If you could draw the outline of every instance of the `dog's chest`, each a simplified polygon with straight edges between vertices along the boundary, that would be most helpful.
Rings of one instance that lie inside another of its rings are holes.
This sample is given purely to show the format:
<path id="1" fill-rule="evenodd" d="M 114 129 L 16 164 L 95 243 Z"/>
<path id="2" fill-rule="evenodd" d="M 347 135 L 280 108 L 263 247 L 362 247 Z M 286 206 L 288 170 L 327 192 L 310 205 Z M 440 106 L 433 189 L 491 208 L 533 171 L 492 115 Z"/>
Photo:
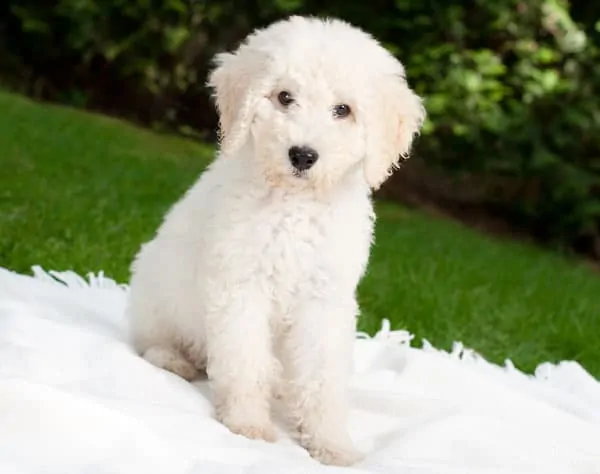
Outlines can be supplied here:
<path id="1" fill-rule="evenodd" d="M 359 280 L 367 260 L 371 234 L 370 220 L 354 210 L 308 202 L 283 202 L 266 206 L 255 217 L 255 234 L 262 251 L 258 257 L 259 273 L 265 276 L 274 296 L 283 304 L 299 297 L 315 297 L 336 287 L 352 288 Z"/>
<path id="2" fill-rule="evenodd" d="M 312 209 L 299 205 L 281 209 L 274 213 L 267 212 L 265 219 L 261 219 L 261 225 L 265 226 L 266 237 L 264 261 L 267 273 L 273 274 L 277 281 L 288 280 L 298 280 L 313 276 L 314 273 L 319 271 L 320 264 L 317 256 L 323 254 L 335 238 L 334 229 L 330 229 L 331 219 L 327 219 L 328 211 L 323 209 Z"/>

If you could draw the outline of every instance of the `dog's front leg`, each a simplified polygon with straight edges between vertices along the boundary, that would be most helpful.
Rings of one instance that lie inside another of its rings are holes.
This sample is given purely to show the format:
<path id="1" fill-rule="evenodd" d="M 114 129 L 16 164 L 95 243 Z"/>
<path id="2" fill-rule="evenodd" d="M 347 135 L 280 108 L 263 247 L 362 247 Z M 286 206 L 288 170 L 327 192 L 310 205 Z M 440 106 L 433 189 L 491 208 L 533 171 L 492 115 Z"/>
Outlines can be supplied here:
<path id="1" fill-rule="evenodd" d="M 238 290 L 219 291 L 215 290 L 214 297 L 217 301 L 212 301 L 206 318 L 207 352 L 208 357 L 207 372 L 215 399 L 216 417 L 233 432 L 250 438 L 273 441 L 277 438 L 270 416 L 270 402 L 275 366 L 275 360 L 272 352 L 269 319 L 271 309 L 269 299 L 260 289 L 259 285 L 247 283 L 243 285 L 237 285 Z"/>
<path id="2" fill-rule="evenodd" d="M 297 430 L 300 444 L 304 446 L 314 458 L 325 464 L 342 465 L 351 465 L 361 457 L 355 449 L 347 428 L 349 409 L 348 383 L 352 367 L 353 346 L 355 334 L 355 321 L 357 309 L 354 299 L 347 301 L 332 298 L 331 300 L 318 299 L 304 303 L 293 316 L 292 325 L 287 334 L 284 349 L 284 361 L 286 381 L 284 395 L 291 420 Z"/>

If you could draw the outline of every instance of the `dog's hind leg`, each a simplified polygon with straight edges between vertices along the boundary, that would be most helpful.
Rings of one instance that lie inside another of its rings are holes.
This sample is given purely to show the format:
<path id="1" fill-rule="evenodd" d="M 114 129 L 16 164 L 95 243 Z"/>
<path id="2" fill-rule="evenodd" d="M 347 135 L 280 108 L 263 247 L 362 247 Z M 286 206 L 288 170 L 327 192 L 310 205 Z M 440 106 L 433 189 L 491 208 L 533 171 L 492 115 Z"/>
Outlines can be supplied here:
<path id="1" fill-rule="evenodd" d="M 155 345 L 148 348 L 143 354 L 143 358 L 157 367 L 172 372 L 189 381 L 196 379 L 200 374 L 197 368 L 189 361 L 185 358 L 181 351 L 173 348 Z"/>

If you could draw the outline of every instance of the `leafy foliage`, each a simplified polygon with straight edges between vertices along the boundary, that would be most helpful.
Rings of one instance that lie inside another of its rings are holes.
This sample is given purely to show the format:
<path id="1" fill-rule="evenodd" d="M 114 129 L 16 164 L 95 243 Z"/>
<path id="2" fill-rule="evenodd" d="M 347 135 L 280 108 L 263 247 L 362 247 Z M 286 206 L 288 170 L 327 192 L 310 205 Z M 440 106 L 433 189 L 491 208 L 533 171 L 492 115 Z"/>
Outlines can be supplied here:
<path id="1" fill-rule="evenodd" d="M 370 31 L 405 63 L 412 85 L 425 97 L 429 118 L 416 153 L 429 164 L 450 173 L 468 173 L 474 176 L 499 177 L 505 185 L 484 198 L 543 237 L 600 256 L 600 107 L 598 100 L 600 81 L 600 7 L 579 0 L 570 5 L 564 0 L 448 0 L 373 0 L 366 2 L 299 0 L 256 0 L 245 2 L 233 0 L 108 0 L 100 3 L 93 0 L 8 0 L 0 6 L 0 52 L 3 79 L 33 95 L 123 115 L 139 121 L 202 137 L 210 137 L 217 121 L 203 82 L 214 52 L 234 45 L 252 29 L 292 13 L 339 16 Z"/>

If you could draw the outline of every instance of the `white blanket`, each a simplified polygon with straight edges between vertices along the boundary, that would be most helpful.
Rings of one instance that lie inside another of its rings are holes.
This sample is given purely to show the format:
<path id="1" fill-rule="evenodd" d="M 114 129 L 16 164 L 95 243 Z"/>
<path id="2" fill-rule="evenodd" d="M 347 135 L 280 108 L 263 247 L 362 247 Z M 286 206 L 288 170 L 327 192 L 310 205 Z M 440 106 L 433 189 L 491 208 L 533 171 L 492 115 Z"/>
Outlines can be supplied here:
<path id="1" fill-rule="evenodd" d="M 278 443 L 270 444 L 235 436 L 214 420 L 206 382 L 188 383 L 174 375 L 158 369 L 136 356 L 127 344 L 123 312 L 127 289 L 100 275 L 90 275 L 87 281 L 70 272 L 50 275 L 36 267 L 34 278 L 0 269 L 0 474 L 214 474 L 254 473 L 263 474 L 339 472 L 417 474 L 600 474 L 600 384 L 575 362 L 541 365 L 534 376 L 526 376 L 509 365 L 498 368 L 458 344 L 450 354 L 427 345 L 420 349 L 410 347 L 410 334 L 389 331 L 387 324 L 375 338 L 357 335 L 353 384 L 352 435 L 367 458 L 352 468 L 325 467 L 316 463 L 281 431 Z"/>

